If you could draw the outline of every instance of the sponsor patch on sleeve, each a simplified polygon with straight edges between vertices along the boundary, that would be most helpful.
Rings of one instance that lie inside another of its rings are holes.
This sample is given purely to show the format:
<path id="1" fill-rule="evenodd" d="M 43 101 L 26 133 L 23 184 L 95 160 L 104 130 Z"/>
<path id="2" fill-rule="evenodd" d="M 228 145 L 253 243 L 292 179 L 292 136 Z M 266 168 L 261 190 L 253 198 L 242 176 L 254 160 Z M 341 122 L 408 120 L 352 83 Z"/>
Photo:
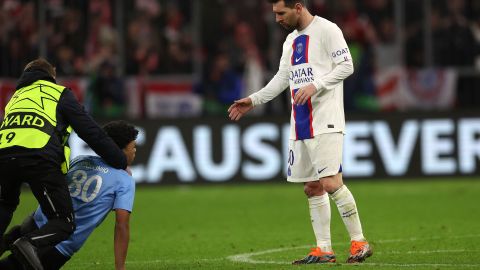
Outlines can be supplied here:
<path id="1" fill-rule="evenodd" d="M 338 63 L 351 60 L 350 52 L 348 48 L 347 46 L 347 48 L 339 49 L 332 52 L 331 53 L 332 58 L 334 61 L 334 62 Z"/>

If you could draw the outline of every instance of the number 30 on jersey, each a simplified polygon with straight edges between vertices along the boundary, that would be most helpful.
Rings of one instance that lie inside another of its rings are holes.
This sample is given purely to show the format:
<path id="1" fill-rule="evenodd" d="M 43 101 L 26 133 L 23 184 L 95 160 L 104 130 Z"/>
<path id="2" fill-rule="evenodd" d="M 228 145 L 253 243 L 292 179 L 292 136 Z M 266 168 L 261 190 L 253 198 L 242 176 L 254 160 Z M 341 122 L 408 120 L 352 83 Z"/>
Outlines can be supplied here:
<path id="1" fill-rule="evenodd" d="M 69 189 L 71 197 L 75 197 L 80 199 L 85 202 L 89 202 L 93 201 L 96 197 L 102 185 L 102 177 L 98 175 L 94 175 L 87 179 L 88 175 L 84 170 L 76 170 L 73 174 L 71 180 L 72 181 L 69 185 Z"/>

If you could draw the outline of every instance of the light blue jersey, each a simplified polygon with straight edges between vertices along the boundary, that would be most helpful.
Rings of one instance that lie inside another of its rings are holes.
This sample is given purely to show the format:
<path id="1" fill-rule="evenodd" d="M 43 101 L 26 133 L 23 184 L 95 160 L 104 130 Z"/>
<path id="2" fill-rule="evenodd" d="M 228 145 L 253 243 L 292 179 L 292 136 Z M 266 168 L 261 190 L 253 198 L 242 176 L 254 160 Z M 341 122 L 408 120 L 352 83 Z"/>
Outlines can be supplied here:
<path id="1" fill-rule="evenodd" d="M 63 255 L 70 257 L 82 247 L 84 243 L 96 227 L 101 224 L 111 210 L 118 209 L 122 209 L 131 212 L 133 205 L 135 189 L 135 183 L 132 177 L 126 171 L 113 168 L 106 164 L 100 157 L 92 156 L 80 156 L 72 161 L 71 166 L 67 175 L 67 180 L 75 214 L 76 229 L 70 238 L 60 243 L 56 247 Z M 34 215 L 34 219 L 38 227 L 42 226 L 48 221 L 39 206 Z"/>

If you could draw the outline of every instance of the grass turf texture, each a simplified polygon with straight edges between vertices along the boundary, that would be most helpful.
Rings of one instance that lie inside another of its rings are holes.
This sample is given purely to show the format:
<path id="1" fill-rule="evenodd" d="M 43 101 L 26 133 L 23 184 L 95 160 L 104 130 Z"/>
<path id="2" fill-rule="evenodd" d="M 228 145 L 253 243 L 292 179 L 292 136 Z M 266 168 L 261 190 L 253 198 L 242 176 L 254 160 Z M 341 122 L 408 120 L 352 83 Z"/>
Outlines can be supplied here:
<path id="1" fill-rule="evenodd" d="M 375 253 L 365 264 L 356 266 L 345 265 L 349 247 L 349 238 L 335 205 L 332 203 L 332 240 L 338 263 L 326 265 L 304 266 L 291 266 L 290 262 L 306 255 L 315 242 L 309 219 L 307 202 L 303 194 L 302 185 L 289 183 L 236 185 L 196 186 L 138 187 L 131 220 L 131 238 L 126 269 L 295 269 L 299 268 L 386 269 L 480 269 L 480 250 L 476 245 L 480 238 L 480 179 L 466 179 L 374 181 L 368 182 L 346 182 L 356 199 L 365 234 L 374 247 Z M 93 234 L 81 250 L 67 264 L 64 269 L 114 269 L 113 250 L 114 213 L 111 213 L 107 219 Z M 23 191 L 21 204 L 14 217 L 14 222 L 18 223 L 36 204 L 34 198 L 28 191 Z"/>

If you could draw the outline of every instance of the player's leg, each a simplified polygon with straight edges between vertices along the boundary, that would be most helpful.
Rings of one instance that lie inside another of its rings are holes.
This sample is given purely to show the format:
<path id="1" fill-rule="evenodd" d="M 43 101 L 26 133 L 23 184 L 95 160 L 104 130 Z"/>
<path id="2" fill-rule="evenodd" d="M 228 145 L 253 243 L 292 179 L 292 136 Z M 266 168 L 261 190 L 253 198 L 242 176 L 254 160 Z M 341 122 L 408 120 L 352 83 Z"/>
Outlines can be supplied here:
<path id="1" fill-rule="evenodd" d="M 309 207 L 309 211 L 313 229 L 317 244 L 316 248 L 312 248 L 310 253 L 304 258 L 293 262 L 293 264 L 301 264 L 322 263 L 335 262 L 336 258 L 331 245 L 330 223 L 331 217 L 330 203 L 329 200 L 328 195 L 323 189 L 323 187 L 320 181 L 312 181 L 304 184 L 304 191 L 308 198 Z"/>
<path id="2" fill-rule="evenodd" d="M 327 177 L 322 180 L 325 190 L 329 193 L 331 198 L 336 204 L 340 214 L 349 234 L 352 241 L 364 241 L 366 237 L 364 237 L 356 203 L 352 194 L 346 185 L 343 184 L 342 173 L 338 173 L 337 175 L 331 177 Z"/>
<path id="3" fill-rule="evenodd" d="M 316 170 L 318 178 L 322 184 L 323 189 L 328 193 L 337 206 L 342 216 L 343 221 L 345 224 L 352 240 L 352 250 L 356 250 L 359 244 L 369 248 L 368 244 L 363 235 L 356 205 L 352 195 L 346 186 L 344 186 L 341 171 L 341 167 L 343 148 L 343 133 L 329 133 L 316 136 L 314 140 L 307 141 L 309 151 L 313 166 Z M 364 259 L 366 256 L 357 256 L 356 258 Z M 358 255 L 358 252 L 353 252 Z"/>
<path id="4" fill-rule="evenodd" d="M 343 221 L 350 236 L 351 242 L 350 255 L 347 262 L 352 263 L 357 262 L 361 262 L 372 255 L 373 251 L 371 247 L 364 236 L 356 203 L 354 198 L 347 186 L 343 184 L 342 173 L 339 173 L 333 177 L 322 180 L 326 191 L 329 193 L 331 198 L 336 204 Z"/>
<path id="5" fill-rule="evenodd" d="M 335 202 L 350 235 L 351 240 L 358 241 L 364 240 L 364 238 L 356 204 L 352 194 L 343 183 L 341 170 L 342 170 L 341 166 L 343 147 L 343 133 L 330 133 L 328 134 L 322 134 L 318 136 L 317 145 L 313 145 L 308 149 L 312 149 L 311 155 L 314 166 L 318 168 L 319 175 L 318 176 L 321 180 L 322 185 L 325 191 L 329 194 L 331 199 Z"/>
<path id="6" fill-rule="evenodd" d="M 290 140 L 290 147 L 287 173 L 289 182 L 300 182 L 304 183 L 304 191 L 308 198 L 309 210 L 311 220 L 314 233 L 316 238 L 317 245 L 305 258 L 292 262 L 295 264 L 307 264 L 316 263 L 335 262 L 335 257 L 331 247 L 330 224 L 331 213 L 328 195 L 323 189 L 322 184 L 318 181 L 311 181 L 317 178 L 310 159 L 304 142 Z"/>
<path id="7" fill-rule="evenodd" d="M 337 207 L 351 239 L 351 245 L 350 256 L 347 262 L 360 262 L 372 255 L 372 251 L 364 236 L 355 200 L 352 194 L 346 185 L 344 185 L 342 176 L 341 157 L 343 150 L 343 134 L 339 133 L 335 133 L 331 134 L 325 134 L 322 138 L 324 139 L 323 144 L 332 146 L 326 149 L 327 156 L 336 157 L 332 162 L 331 166 L 338 171 L 334 174 L 329 176 L 323 177 L 321 181 L 326 192 L 330 193 L 330 198 L 334 201 Z"/>
<path id="8" fill-rule="evenodd" d="M 304 184 L 304 191 L 308 199 L 311 220 L 317 243 L 317 247 L 326 252 L 332 252 L 331 241 L 330 226 L 331 214 L 330 203 L 328 195 L 324 190 L 322 185 L 320 181 L 312 181 Z"/>

